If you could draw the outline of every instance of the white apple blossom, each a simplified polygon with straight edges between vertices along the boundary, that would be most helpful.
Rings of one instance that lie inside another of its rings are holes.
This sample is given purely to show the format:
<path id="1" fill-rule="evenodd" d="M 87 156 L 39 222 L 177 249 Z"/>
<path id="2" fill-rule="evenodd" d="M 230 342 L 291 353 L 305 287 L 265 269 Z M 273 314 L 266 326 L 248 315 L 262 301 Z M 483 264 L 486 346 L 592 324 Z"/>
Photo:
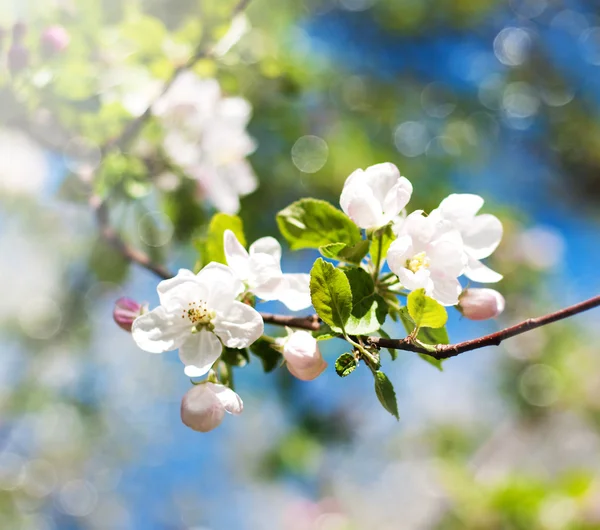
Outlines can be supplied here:
<path id="1" fill-rule="evenodd" d="M 351 174 L 346 180 L 341 194 L 340 203 L 342 209 L 360 228 L 373 229 L 384 226 L 396 218 L 409 202 L 413 189 L 409 180 L 401 176 L 397 167 L 391 163 L 382 163 L 370 167 L 365 170 L 358 169 Z"/>
<path id="2" fill-rule="evenodd" d="M 153 112 L 161 121 L 165 129 L 164 148 L 174 162 L 180 166 L 191 177 L 197 180 L 201 193 L 219 210 L 229 213 L 236 213 L 240 208 L 239 197 L 250 194 L 256 189 L 258 182 L 246 157 L 256 150 L 256 143 L 245 130 L 251 115 L 251 106 L 245 99 L 238 97 L 223 97 L 218 81 L 214 79 L 201 79 L 192 72 L 187 71 L 180 74 L 164 95 L 153 105 Z"/>
<path id="3" fill-rule="evenodd" d="M 323 359 L 316 339 L 309 332 L 300 330 L 291 333 L 286 337 L 277 339 L 277 343 L 282 349 L 282 353 L 286 361 L 286 365 L 291 374 L 301 380 L 307 381 L 312 380 L 319 376 L 327 368 L 327 362 Z"/>
<path id="4" fill-rule="evenodd" d="M 230 414 L 237 415 L 241 414 L 243 410 L 243 403 L 241 399 L 235 392 L 224 385 L 207 382 L 196 385 L 185 394 L 181 403 L 181 418 L 183 423 L 187 426 L 196 431 L 203 432 L 208 432 L 220 425 L 226 412 Z"/>
<path id="5" fill-rule="evenodd" d="M 280 264 L 282 252 L 281 246 L 275 238 L 269 237 L 260 238 L 250 246 L 249 252 L 244 248 L 231 230 L 226 230 L 224 234 L 224 250 L 227 263 L 247 287 L 249 291 L 264 300 L 276 300 L 280 301 L 293 311 L 304 309 L 311 305 L 310 290 L 310 275 L 302 273 L 283 273 Z"/>
<path id="6" fill-rule="evenodd" d="M 185 365 L 185 373 L 190 377 L 199 377 L 207 373 L 222 351 L 222 345 L 233 348 L 246 348 L 262 335 L 264 328 L 263 320 L 258 312 L 250 306 L 235 300 L 244 290 L 242 283 L 228 266 L 216 263 L 210 263 L 197 274 L 181 268 L 174 278 L 160 282 L 157 288 L 160 301 L 160 306 L 138 317 L 134 322 L 132 328 L 133 339 L 141 349 L 153 353 L 158 353 L 178 349 L 180 358 Z"/>
<path id="7" fill-rule="evenodd" d="M 390 246 L 387 256 L 387 260 L 392 272 L 396 274 L 405 288 L 411 291 L 423 288 L 427 295 L 448 306 L 457 304 L 459 295 L 462 289 L 458 279 L 463 272 L 466 262 L 464 255 L 462 240 L 459 232 L 451 227 L 450 223 L 426 216 L 419 210 L 410 214 L 402 224 L 398 238 Z"/>
<path id="8" fill-rule="evenodd" d="M 459 309 L 464 316 L 471 320 L 485 320 L 497 317 L 504 311 L 505 305 L 505 299 L 500 293 L 493 289 L 481 288 L 468 288 L 460 295 L 459 304 Z"/>
<path id="9" fill-rule="evenodd" d="M 439 207 L 429 215 L 433 218 L 449 221 L 460 233 L 463 241 L 463 248 L 467 263 L 463 273 L 473 281 L 485 283 L 494 283 L 501 280 L 502 276 L 478 261 L 491 255 L 499 244 L 503 234 L 503 228 L 499 219 L 491 214 L 476 215 L 484 203 L 484 198 L 474 194 L 451 194 L 441 202 Z"/>

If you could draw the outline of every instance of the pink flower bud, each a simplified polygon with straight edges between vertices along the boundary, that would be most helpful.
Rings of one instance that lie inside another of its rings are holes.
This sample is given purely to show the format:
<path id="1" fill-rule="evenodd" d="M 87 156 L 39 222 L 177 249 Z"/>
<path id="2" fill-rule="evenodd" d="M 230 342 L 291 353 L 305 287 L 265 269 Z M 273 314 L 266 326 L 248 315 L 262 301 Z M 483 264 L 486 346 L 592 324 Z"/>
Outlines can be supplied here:
<path id="1" fill-rule="evenodd" d="M 220 425 L 226 412 L 231 414 L 238 415 L 243 411 L 243 403 L 241 399 L 237 394 L 227 387 L 223 385 L 208 382 L 197 385 L 188 391 L 184 396 L 181 403 L 181 418 L 183 423 L 187 426 L 196 431 L 203 432 L 207 432 L 212 430 Z"/>
<path id="2" fill-rule="evenodd" d="M 29 63 L 29 52 L 26 47 L 19 43 L 13 43 L 8 52 L 8 65 L 9 69 L 13 74 L 21 71 L 27 67 Z"/>
<path id="3" fill-rule="evenodd" d="M 145 312 L 145 307 L 130 298 L 123 297 L 116 300 L 113 312 L 113 316 L 114 320 L 120 327 L 126 331 L 131 332 L 133 321 L 139 316 Z"/>
<path id="4" fill-rule="evenodd" d="M 283 347 L 283 355 L 290 373 L 299 379 L 306 381 L 313 380 L 323 372 L 327 366 L 327 362 L 323 359 L 316 340 L 308 331 L 296 331 L 287 337 L 282 339 L 278 339 L 278 343 Z"/>
<path id="5" fill-rule="evenodd" d="M 20 43 L 25 36 L 27 32 L 27 27 L 25 23 L 21 22 L 16 22 L 18 23 L 15 23 L 12 29 L 13 37 L 13 41 L 16 43 Z"/>
<path id="6" fill-rule="evenodd" d="M 50 55 L 64 51 L 69 46 L 70 40 L 70 36 L 63 26 L 54 25 L 56 26 L 51 26 L 45 29 L 41 36 L 41 46 L 43 51 L 48 55 Z"/>
<path id="7" fill-rule="evenodd" d="M 461 295 L 459 301 L 459 309 L 466 318 L 473 320 L 485 320 L 496 317 L 503 312 L 505 305 L 504 297 L 498 292 L 492 289 L 482 288 L 466 289 Z"/>

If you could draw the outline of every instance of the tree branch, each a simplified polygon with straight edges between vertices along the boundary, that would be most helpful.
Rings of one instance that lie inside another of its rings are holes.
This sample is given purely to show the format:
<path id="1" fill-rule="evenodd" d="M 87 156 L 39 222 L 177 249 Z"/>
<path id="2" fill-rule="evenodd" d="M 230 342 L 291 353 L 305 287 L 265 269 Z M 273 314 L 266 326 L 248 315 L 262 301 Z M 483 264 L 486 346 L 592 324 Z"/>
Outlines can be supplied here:
<path id="1" fill-rule="evenodd" d="M 497 332 L 481 337 L 455 344 L 434 346 L 435 351 L 431 352 L 426 349 L 412 343 L 407 339 L 389 339 L 377 337 L 368 337 L 367 343 L 378 348 L 387 348 L 405 350 L 429 355 L 438 359 L 446 359 L 465 352 L 489 346 L 497 346 L 507 339 L 526 332 L 572 316 L 594 308 L 600 306 L 600 294 L 582 302 L 543 316 L 529 319 L 520 323 Z"/>

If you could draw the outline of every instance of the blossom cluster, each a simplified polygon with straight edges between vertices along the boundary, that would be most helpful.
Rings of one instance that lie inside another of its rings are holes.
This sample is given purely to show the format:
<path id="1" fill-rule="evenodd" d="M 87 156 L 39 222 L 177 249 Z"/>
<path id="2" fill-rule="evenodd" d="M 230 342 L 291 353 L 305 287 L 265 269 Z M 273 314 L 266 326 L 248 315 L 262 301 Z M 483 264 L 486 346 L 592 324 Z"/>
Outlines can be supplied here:
<path id="1" fill-rule="evenodd" d="M 283 272 L 281 267 L 282 247 L 274 237 L 262 237 L 246 249 L 233 229 L 224 229 L 221 234 L 224 263 L 210 262 L 197 273 L 182 269 L 172 278 L 160 282 L 157 288 L 160 305 L 151 311 L 128 299 L 120 299 L 115 308 L 114 319 L 122 328 L 131 331 L 133 339 L 141 349 L 153 353 L 178 350 L 186 375 L 192 378 L 208 377 L 204 382 L 198 383 L 183 398 L 181 412 L 183 423 L 196 430 L 206 432 L 220 424 L 225 414 L 241 414 L 243 401 L 217 374 L 227 350 L 244 350 L 260 340 L 281 356 L 291 374 L 302 380 L 313 380 L 327 368 L 314 335 L 307 331 L 289 329 L 286 337 L 273 338 L 264 335 L 264 320 L 254 307 L 256 299 L 281 302 L 294 312 L 313 306 L 324 322 L 330 325 L 333 335 L 347 340 L 368 356 L 368 352 L 349 337 L 379 330 L 391 308 L 379 295 L 406 296 L 419 290 L 445 313 L 443 306 L 456 306 L 466 318 L 477 320 L 493 318 L 502 312 L 505 300 L 493 289 L 464 289 L 459 279 L 464 274 L 470 281 L 494 283 L 503 277 L 479 261 L 493 254 L 502 237 L 502 224 L 494 215 L 479 213 L 485 201 L 475 194 L 452 194 L 427 216 L 423 210 L 405 212 L 414 188 L 391 162 L 356 170 L 346 179 L 339 203 L 347 217 L 327 203 L 306 199 L 291 210 L 294 235 L 281 231 L 292 244 L 317 247 L 327 235 L 327 222 L 335 232 L 344 222 L 339 238 L 349 226 L 355 231 L 352 248 L 363 248 L 360 254 L 335 254 L 327 245 L 318 247 L 325 256 L 337 259 L 346 272 L 354 266 L 363 272 L 348 276 L 341 272 L 341 283 L 318 275 L 317 266 L 308 274 Z M 329 314 L 327 300 L 335 289 L 347 289 L 350 298 L 357 281 L 360 293 L 359 310 L 347 315 L 345 322 Z M 163 113 L 194 127 L 201 118 L 167 106 Z M 344 377 L 354 369 L 355 356 L 347 358 L 338 375 Z M 382 300 L 386 315 L 380 316 L 378 300 Z M 337 250 L 347 247 L 347 243 L 332 243 Z M 367 257 L 371 244 L 380 249 Z M 375 375 L 380 366 L 370 365 Z M 386 261 L 390 272 L 383 272 Z M 362 240 L 359 229 L 366 231 Z M 383 235 L 389 239 L 384 246 Z"/>

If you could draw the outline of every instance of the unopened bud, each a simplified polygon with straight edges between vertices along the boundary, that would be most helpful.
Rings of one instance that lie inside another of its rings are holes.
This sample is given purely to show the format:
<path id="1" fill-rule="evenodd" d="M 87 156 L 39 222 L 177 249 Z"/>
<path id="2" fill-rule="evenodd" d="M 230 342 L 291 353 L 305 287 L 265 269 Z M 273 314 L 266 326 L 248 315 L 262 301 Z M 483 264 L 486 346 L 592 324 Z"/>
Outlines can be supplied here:
<path id="1" fill-rule="evenodd" d="M 278 339 L 278 344 L 282 345 L 282 353 L 286 361 L 286 365 L 291 374 L 300 379 L 306 381 L 313 380 L 323 372 L 327 366 L 327 362 L 323 359 L 316 340 L 308 331 L 295 331 L 285 338 Z"/>
<path id="2" fill-rule="evenodd" d="M 64 51 L 69 46 L 71 38 L 69 34 L 64 27 L 56 25 L 55 26 L 51 26 L 45 29 L 40 38 L 42 51 L 47 55 L 50 55 Z"/>
<path id="3" fill-rule="evenodd" d="M 26 47 L 19 43 L 13 43 L 8 52 L 8 65 L 9 69 L 13 74 L 19 72 L 23 70 L 28 66 L 29 62 L 29 52 Z"/>
<path id="4" fill-rule="evenodd" d="M 139 316 L 144 313 L 146 308 L 130 298 L 123 297 L 116 300 L 113 312 L 113 316 L 114 320 L 120 327 L 126 331 L 131 332 L 133 321 Z"/>
<path id="5" fill-rule="evenodd" d="M 200 432 L 209 432 L 220 425 L 226 412 L 231 414 L 238 415 L 243 411 L 243 403 L 240 397 L 234 392 L 224 385 L 208 382 L 196 385 L 185 394 L 181 403 L 181 419 L 184 424 L 194 430 Z"/>
<path id="6" fill-rule="evenodd" d="M 505 299 L 500 293 L 492 289 L 484 288 L 474 288 L 472 289 L 466 289 L 461 295 L 459 301 L 459 309 L 466 318 L 473 320 L 485 320 L 494 318 L 501 314 L 505 307 Z"/>

